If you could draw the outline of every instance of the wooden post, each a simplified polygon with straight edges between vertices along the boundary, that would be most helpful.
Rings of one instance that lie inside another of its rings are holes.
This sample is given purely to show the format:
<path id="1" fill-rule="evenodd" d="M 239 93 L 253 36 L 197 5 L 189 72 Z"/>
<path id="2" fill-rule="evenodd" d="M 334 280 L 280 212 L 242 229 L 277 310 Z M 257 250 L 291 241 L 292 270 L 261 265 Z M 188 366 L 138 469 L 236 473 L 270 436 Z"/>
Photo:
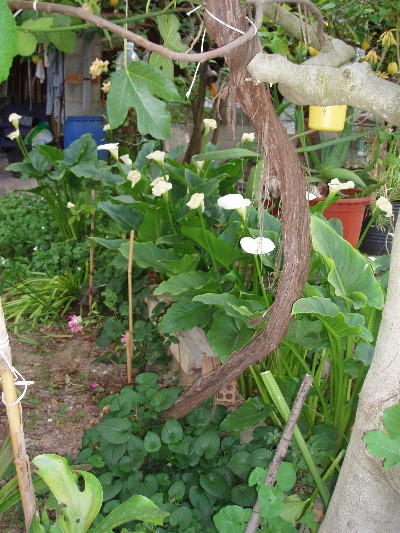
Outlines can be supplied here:
<path id="1" fill-rule="evenodd" d="M 32 483 L 29 458 L 26 451 L 22 422 L 22 411 L 20 403 L 17 403 L 17 393 L 14 381 L 14 374 L 12 370 L 12 364 L 11 351 L 1 302 L 0 298 L 0 374 L 3 393 L 3 402 L 6 406 L 7 416 L 10 430 L 10 434 L 14 456 L 14 460 L 21 497 L 25 520 L 26 531 L 28 531 L 35 513 L 36 505 L 35 495 Z"/>
<path id="2" fill-rule="evenodd" d="M 88 302 L 88 306 L 89 316 L 91 316 L 93 303 L 93 287 L 94 265 L 94 246 L 91 240 L 89 263 L 89 287 Z M 92 237 L 94 236 L 95 220 L 95 215 L 94 211 L 91 215 L 90 230 L 90 236 Z M 94 206 L 95 195 L 95 191 L 93 188 L 91 191 L 91 199 Z"/>
<path id="3" fill-rule="evenodd" d="M 132 379 L 132 368 L 133 346 L 133 313 L 132 290 L 132 262 L 133 258 L 134 238 L 134 230 L 131 230 L 130 237 L 130 243 L 128 261 L 128 298 L 129 314 L 128 318 L 129 322 L 129 328 L 126 334 L 126 346 L 127 368 L 127 383 L 131 385 Z"/>

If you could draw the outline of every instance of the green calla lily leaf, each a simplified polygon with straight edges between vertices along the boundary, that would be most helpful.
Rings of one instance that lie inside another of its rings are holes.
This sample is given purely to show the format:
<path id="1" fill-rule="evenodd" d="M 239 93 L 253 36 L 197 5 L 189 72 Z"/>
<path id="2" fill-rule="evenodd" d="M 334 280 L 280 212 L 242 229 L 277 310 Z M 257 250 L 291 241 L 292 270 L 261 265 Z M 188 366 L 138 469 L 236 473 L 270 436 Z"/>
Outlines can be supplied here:
<path id="1" fill-rule="evenodd" d="M 333 230 L 327 222 L 316 216 L 311 216 L 311 237 L 314 250 L 320 254 L 329 269 L 328 280 L 337 295 L 350 302 L 355 309 L 361 309 L 367 304 L 372 307 L 382 310 L 384 303 L 384 297 L 382 289 L 375 277 L 369 262 L 356 250 Z"/>

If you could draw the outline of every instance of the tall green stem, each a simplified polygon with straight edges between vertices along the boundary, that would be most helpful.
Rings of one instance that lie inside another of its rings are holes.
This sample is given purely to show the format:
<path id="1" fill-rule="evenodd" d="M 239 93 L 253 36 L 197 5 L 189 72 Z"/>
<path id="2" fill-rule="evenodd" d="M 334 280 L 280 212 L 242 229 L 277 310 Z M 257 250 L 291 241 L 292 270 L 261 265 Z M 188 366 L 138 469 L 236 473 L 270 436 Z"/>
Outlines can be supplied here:
<path id="1" fill-rule="evenodd" d="M 176 234 L 175 226 L 174 226 L 171 208 L 170 203 L 170 196 L 168 190 L 167 192 L 163 194 L 164 202 L 165 200 L 167 210 L 168 218 L 171 229 L 174 234 Z"/>
<path id="2" fill-rule="evenodd" d="M 257 255 L 253 255 L 254 260 L 253 262 L 256 268 L 256 270 L 263 297 L 267 308 L 269 308 L 271 304 L 271 302 L 266 293 L 261 271 L 260 266 L 258 261 L 258 257 Z"/>
<path id="3" fill-rule="evenodd" d="M 361 236 L 360 237 L 356 247 L 356 249 L 359 249 L 368 231 L 373 223 L 374 222 L 381 211 L 379 207 L 376 207 L 371 216 Z"/>
<path id="4" fill-rule="evenodd" d="M 201 206 L 197 209 L 199 216 L 201 225 L 205 241 L 206 241 L 207 249 L 211 259 L 213 267 L 213 268 L 217 274 L 218 272 L 218 266 L 216 261 L 212 252 L 211 246 L 210 246 L 206 228 L 205 225 L 204 219 Z"/>
<path id="5" fill-rule="evenodd" d="M 320 476 L 311 454 L 297 425 L 296 426 L 293 435 L 297 445 L 306 463 L 320 493 L 323 502 L 326 507 L 328 506 L 330 497 L 328 492 Z M 262 372 L 261 377 L 273 401 L 284 421 L 286 423 L 290 414 L 290 410 L 271 372 Z"/>

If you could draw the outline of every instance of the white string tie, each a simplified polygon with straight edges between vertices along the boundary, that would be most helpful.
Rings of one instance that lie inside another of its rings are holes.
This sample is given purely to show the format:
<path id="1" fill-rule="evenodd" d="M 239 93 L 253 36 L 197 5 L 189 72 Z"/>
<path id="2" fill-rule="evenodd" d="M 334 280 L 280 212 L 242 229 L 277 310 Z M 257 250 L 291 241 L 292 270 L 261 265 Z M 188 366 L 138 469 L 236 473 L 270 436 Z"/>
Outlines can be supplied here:
<path id="1" fill-rule="evenodd" d="M 37 6 L 38 0 L 34 0 L 33 4 L 33 8 L 36 12 L 37 10 Z"/>
<path id="2" fill-rule="evenodd" d="M 201 62 L 199 62 L 196 67 L 194 75 L 190 86 L 187 92 L 186 93 L 186 98 L 189 98 L 190 95 L 194 85 L 198 72 Z M 206 31 L 204 28 L 204 30 L 201 43 L 201 52 L 203 52 L 205 36 L 206 35 Z"/>
<path id="3" fill-rule="evenodd" d="M 186 13 L 187 15 L 188 16 L 189 16 L 198 10 L 201 9 L 202 6 L 200 5 L 196 7 L 190 11 Z"/>
<path id="4" fill-rule="evenodd" d="M 7 359 L 4 354 L 4 350 L 9 347 L 9 340 L 8 336 L 0 340 L 0 354 L 7 366 L 14 376 L 14 381 L 15 385 L 24 387 L 22 394 L 18 397 L 16 401 L 10 404 L 6 404 L 4 397 L 4 391 L 1 397 L 2 402 L 6 407 L 10 407 L 16 405 L 20 403 L 24 397 L 27 391 L 28 386 L 33 385 L 35 381 L 26 381 L 20 372 L 11 365 Z"/>
<path id="5" fill-rule="evenodd" d="M 24 10 L 20 9 L 16 11 L 13 16 L 14 16 L 14 18 L 18 16 L 18 15 Z"/>

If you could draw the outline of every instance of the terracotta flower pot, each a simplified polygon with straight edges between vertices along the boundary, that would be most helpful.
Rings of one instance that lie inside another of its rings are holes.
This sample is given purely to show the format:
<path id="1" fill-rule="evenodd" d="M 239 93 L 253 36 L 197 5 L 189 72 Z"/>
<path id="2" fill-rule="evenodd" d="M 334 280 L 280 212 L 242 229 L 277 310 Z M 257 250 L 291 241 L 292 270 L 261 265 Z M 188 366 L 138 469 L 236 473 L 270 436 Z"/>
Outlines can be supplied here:
<path id="1" fill-rule="evenodd" d="M 347 106 L 345 105 L 337 105 L 333 106 L 328 106 L 324 107 L 316 106 L 309 106 L 309 116 L 308 125 L 310 129 L 321 131 L 341 132 L 344 128 L 346 116 Z"/>
<path id="2" fill-rule="evenodd" d="M 359 239 L 366 206 L 371 205 L 371 196 L 366 197 L 356 198 L 342 198 L 337 201 L 326 209 L 323 214 L 326 219 L 338 218 L 341 222 L 343 227 L 343 237 L 355 248 Z"/>

